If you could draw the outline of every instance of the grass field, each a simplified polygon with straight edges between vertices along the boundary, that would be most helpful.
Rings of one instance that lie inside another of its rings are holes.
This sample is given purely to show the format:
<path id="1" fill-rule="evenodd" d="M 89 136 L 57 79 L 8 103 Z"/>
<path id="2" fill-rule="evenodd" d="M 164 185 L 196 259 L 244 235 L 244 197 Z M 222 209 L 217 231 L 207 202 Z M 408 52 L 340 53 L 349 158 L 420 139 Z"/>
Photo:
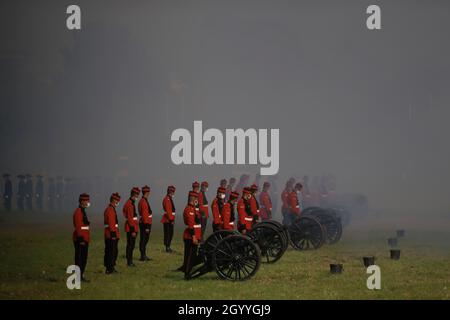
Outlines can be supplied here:
<path id="1" fill-rule="evenodd" d="M 395 227 L 389 227 L 375 217 L 352 225 L 345 229 L 342 240 L 336 245 L 323 247 L 316 251 L 300 252 L 291 249 L 275 264 L 263 264 L 255 277 L 246 282 L 236 283 L 220 280 L 214 272 L 192 281 L 184 281 L 181 273 L 172 271 L 182 263 L 181 224 L 175 234 L 173 247 L 176 252 L 172 254 L 163 253 L 161 224 L 157 221 L 154 226 L 149 245 L 149 255 L 153 260 L 145 263 L 136 261 L 137 268 L 127 268 L 124 257 L 125 243 L 123 235 L 119 247 L 118 274 L 105 276 L 103 265 L 103 252 L 102 223 L 98 217 L 91 227 L 92 238 L 86 275 L 90 282 L 82 284 L 81 290 L 67 290 L 66 285 L 66 267 L 73 263 L 73 246 L 71 242 L 71 216 L 15 213 L 0 212 L 0 299 L 7 299 L 450 299 L 450 236 L 447 221 L 423 228 L 417 223 L 413 226 L 410 219 L 392 221 L 391 225 L 404 227 L 407 231 L 406 237 L 400 239 L 399 247 L 403 250 L 400 261 L 390 260 L 386 238 L 394 234 Z M 376 255 L 376 263 L 381 269 L 381 290 L 369 290 L 366 286 L 367 275 L 361 259 L 365 255 Z M 333 262 L 344 263 L 344 272 L 339 275 L 330 275 L 329 264 Z M 134 253 L 137 261 L 137 249 Z"/>

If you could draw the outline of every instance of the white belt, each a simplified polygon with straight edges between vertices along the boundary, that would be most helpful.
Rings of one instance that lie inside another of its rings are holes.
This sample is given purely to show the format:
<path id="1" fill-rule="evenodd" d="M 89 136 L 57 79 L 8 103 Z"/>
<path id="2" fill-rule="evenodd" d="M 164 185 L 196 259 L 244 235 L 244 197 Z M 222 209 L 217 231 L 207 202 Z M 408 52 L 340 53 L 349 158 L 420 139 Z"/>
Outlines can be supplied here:
<path id="1" fill-rule="evenodd" d="M 203 205 L 203 207 L 208 207 L 208 204 L 204 204 L 206 205 Z"/>
<path id="2" fill-rule="evenodd" d="M 110 226 L 107 224 L 105 224 L 104 227 L 107 228 Z M 115 224 L 115 227 L 118 227 L 118 224 Z"/>
<path id="3" fill-rule="evenodd" d="M 193 228 L 201 228 L 201 224 L 197 224 L 193 226 L 195 227 Z"/>
<path id="4" fill-rule="evenodd" d="M 81 230 L 89 230 L 89 226 L 83 226 L 82 225 Z"/>
<path id="5" fill-rule="evenodd" d="M 147 216 L 150 218 L 152 218 L 152 215 Z"/>
<path id="6" fill-rule="evenodd" d="M 168 213 L 166 211 L 164 214 L 168 215 Z M 173 212 L 172 215 L 175 215 L 175 212 Z"/>
<path id="7" fill-rule="evenodd" d="M 195 210 L 198 211 L 199 211 L 199 208 L 196 207 Z"/>
<path id="8" fill-rule="evenodd" d="M 299 208 L 299 205 L 297 205 L 296 208 Z"/>
<path id="9" fill-rule="evenodd" d="M 229 222 L 229 225 L 234 225 L 234 222 Z"/>
<path id="10" fill-rule="evenodd" d="M 248 221 L 253 221 L 253 218 L 251 218 L 245 217 L 245 220 Z"/>
<path id="11" fill-rule="evenodd" d="M 134 218 L 132 219 L 137 221 L 139 219 L 136 217 L 132 217 Z"/>

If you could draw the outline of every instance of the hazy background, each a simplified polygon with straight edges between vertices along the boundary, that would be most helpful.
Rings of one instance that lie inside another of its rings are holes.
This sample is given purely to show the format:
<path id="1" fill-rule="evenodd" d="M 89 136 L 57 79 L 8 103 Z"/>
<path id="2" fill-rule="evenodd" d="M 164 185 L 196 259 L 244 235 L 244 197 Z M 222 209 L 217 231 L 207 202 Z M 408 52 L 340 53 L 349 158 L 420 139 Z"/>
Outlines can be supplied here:
<path id="1" fill-rule="evenodd" d="M 116 179 L 114 187 L 124 193 L 133 185 L 150 184 L 158 196 L 164 192 L 167 184 L 177 184 L 182 202 L 193 179 L 209 179 L 214 191 L 220 178 L 240 175 L 244 171 L 259 172 L 259 166 L 174 166 L 170 159 L 170 132 L 183 126 L 192 132 L 193 120 L 202 120 L 204 128 L 280 128 L 280 158 L 279 189 L 289 175 L 333 173 L 337 178 L 338 190 L 367 194 L 372 208 L 391 213 L 448 214 L 450 206 L 450 152 L 449 147 L 450 121 L 450 1 L 223 1 L 2 1 L 0 5 L 0 172 L 74 176 L 78 177 L 101 176 Z M 371 4 L 380 4 L 382 11 L 382 31 L 369 31 L 366 27 L 366 7 Z M 81 7 L 82 31 L 66 30 L 66 7 L 75 3 Z M 155 198 L 155 207 L 160 207 L 160 198 Z"/>

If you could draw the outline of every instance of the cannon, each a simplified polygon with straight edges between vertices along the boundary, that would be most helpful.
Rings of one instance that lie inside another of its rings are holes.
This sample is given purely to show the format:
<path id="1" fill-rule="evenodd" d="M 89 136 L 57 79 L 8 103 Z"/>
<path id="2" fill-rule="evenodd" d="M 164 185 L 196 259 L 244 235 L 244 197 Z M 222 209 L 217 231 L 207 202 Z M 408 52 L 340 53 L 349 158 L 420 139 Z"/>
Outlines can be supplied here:
<path id="1" fill-rule="evenodd" d="M 270 220 L 262 222 L 261 224 L 269 224 L 275 227 L 282 233 L 288 244 L 290 243 L 293 248 L 297 250 L 306 250 L 317 249 L 326 243 L 333 244 L 339 241 L 342 235 L 342 225 L 340 220 L 339 213 L 332 209 L 316 207 L 310 207 L 303 210 L 301 216 L 292 222 L 289 226 L 285 226 L 275 221 Z"/>
<path id="2" fill-rule="evenodd" d="M 190 279 L 199 277 L 209 272 L 215 271 L 220 278 L 233 281 L 244 281 L 249 279 L 256 274 L 262 262 L 273 263 L 277 261 L 282 257 L 288 246 L 288 242 L 284 231 L 279 231 L 278 227 L 268 223 L 257 223 L 248 234 L 243 235 L 236 231 L 225 230 L 217 231 L 210 235 L 204 242 L 199 245 L 197 259 L 188 277 Z"/>
<path id="3" fill-rule="evenodd" d="M 343 231 L 341 220 L 340 213 L 341 212 L 331 208 L 309 207 L 302 211 L 302 216 L 311 216 L 317 219 L 318 222 L 323 226 L 325 233 L 325 239 L 326 243 L 330 244 L 334 244 L 338 242 L 342 235 L 342 229 Z"/>
<path id="4" fill-rule="evenodd" d="M 307 216 L 303 215 L 298 218 L 289 226 L 285 226 L 278 222 L 271 220 L 261 222 L 260 224 L 266 224 L 274 226 L 283 236 L 286 242 L 286 249 L 290 245 L 297 250 L 301 250 L 318 249 L 326 242 L 326 231 L 320 221 L 315 217 L 311 215 Z"/>

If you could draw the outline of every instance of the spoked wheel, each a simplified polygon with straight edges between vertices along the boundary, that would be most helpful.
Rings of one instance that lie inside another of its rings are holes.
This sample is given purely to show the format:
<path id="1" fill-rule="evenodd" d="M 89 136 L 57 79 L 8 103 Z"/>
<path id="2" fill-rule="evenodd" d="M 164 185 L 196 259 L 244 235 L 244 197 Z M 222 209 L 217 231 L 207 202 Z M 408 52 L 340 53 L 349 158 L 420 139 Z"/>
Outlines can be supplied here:
<path id="1" fill-rule="evenodd" d="M 302 216 L 295 220 L 289 227 L 289 231 L 291 242 L 291 244 L 295 249 L 300 250 L 318 249 L 324 244 L 326 236 L 325 230 L 318 220 L 314 217 L 310 215 L 306 216 Z"/>
<path id="2" fill-rule="evenodd" d="M 274 263 L 282 257 L 286 250 L 286 239 L 284 238 L 283 231 L 279 231 L 276 227 L 270 224 L 264 224 L 260 223 L 255 225 L 252 230 L 248 235 L 251 239 L 257 243 L 260 249 L 263 262 Z"/>
<path id="3" fill-rule="evenodd" d="M 302 215 L 310 214 L 312 212 L 317 210 L 321 210 L 323 208 L 319 207 L 311 206 L 312 207 L 307 207 L 301 211 Z"/>
<path id="4" fill-rule="evenodd" d="M 212 259 L 214 252 L 215 249 L 218 243 L 223 239 L 229 236 L 239 234 L 238 231 L 228 230 L 221 230 L 215 232 L 208 237 L 205 241 L 202 246 L 205 257 L 206 264 L 208 264 L 212 265 Z"/>
<path id="5" fill-rule="evenodd" d="M 331 208 L 333 209 L 328 209 L 333 211 L 343 227 L 348 226 L 351 220 L 351 215 L 350 211 L 349 211 L 344 208 Z"/>
<path id="6" fill-rule="evenodd" d="M 259 269 L 261 258 L 260 248 L 248 237 L 240 235 L 232 235 L 226 237 L 219 242 L 214 250 L 213 259 L 213 264 L 217 274 L 223 279 L 235 281 L 242 281 L 250 279 Z"/>
<path id="7" fill-rule="evenodd" d="M 326 231 L 326 240 L 328 244 L 333 244 L 339 241 L 342 235 L 342 226 L 340 220 L 336 216 L 332 209 L 320 209 L 310 212 L 312 216 L 316 217 L 325 229 Z"/>
<path id="8" fill-rule="evenodd" d="M 260 224 L 267 224 L 275 227 L 278 231 L 282 232 L 285 243 L 286 250 L 289 245 L 289 241 L 290 242 L 288 229 L 280 223 L 274 220 L 265 220 L 259 223 Z"/>

